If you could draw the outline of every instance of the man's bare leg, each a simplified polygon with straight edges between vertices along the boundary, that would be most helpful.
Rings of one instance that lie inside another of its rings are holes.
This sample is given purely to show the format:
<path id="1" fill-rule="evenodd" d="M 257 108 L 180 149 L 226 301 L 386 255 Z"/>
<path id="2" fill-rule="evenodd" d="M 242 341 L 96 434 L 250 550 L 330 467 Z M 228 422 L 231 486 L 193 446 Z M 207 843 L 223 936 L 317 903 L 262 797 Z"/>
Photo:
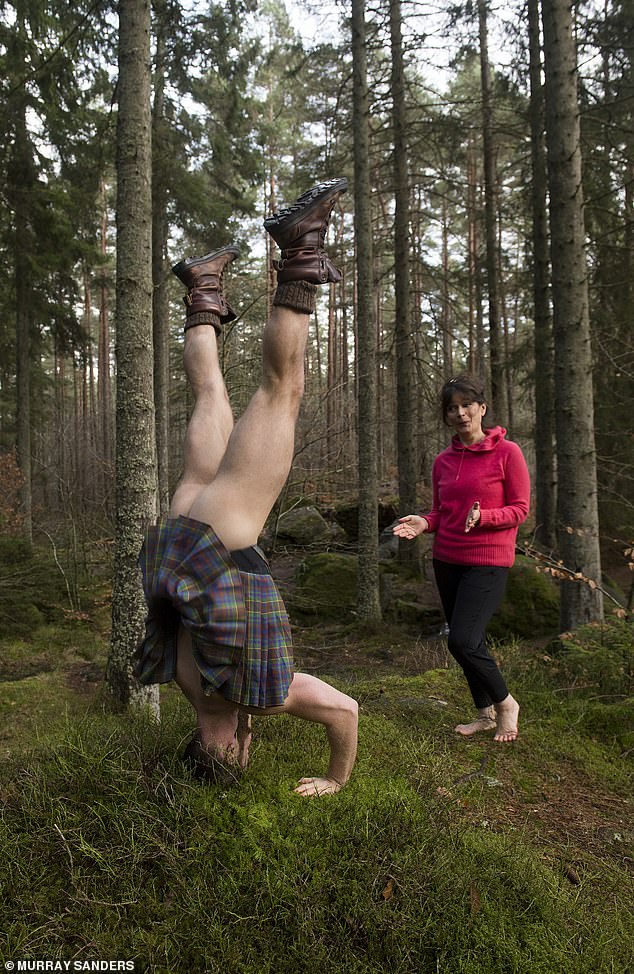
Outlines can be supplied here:
<path id="1" fill-rule="evenodd" d="M 265 716 L 286 713 L 324 725 L 330 748 L 330 753 L 328 769 L 324 777 L 306 777 L 301 779 L 294 791 L 300 795 L 310 797 L 338 792 L 349 779 L 356 759 L 358 728 L 358 705 L 355 700 L 321 680 L 309 674 L 295 673 L 287 697 L 282 707 L 259 710 L 250 708 L 252 713 Z"/>
<path id="2" fill-rule="evenodd" d="M 341 280 L 341 274 L 322 249 L 330 212 L 346 186 L 345 180 L 335 180 L 321 184 L 298 199 L 296 204 L 265 221 L 265 227 L 282 249 L 282 260 L 276 263 L 278 282 L 272 315 L 265 328 L 263 339 L 263 374 L 261 385 L 231 435 L 214 479 L 195 496 L 188 509 L 184 501 L 180 512 L 211 525 L 229 551 L 255 544 L 291 467 L 295 427 L 304 385 L 303 365 L 310 312 L 314 307 L 316 285 Z M 286 712 L 324 724 L 330 744 L 330 760 L 327 777 L 302 779 L 296 790 L 302 795 L 338 792 L 350 775 L 356 754 L 358 709 L 355 701 L 314 677 L 296 673 L 284 705 L 269 712 Z M 228 308 L 212 294 L 216 285 L 205 258 L 196 263 L 200 291 L 190 293 L 193 303 L 189 309 L 204 312 L 213 305 L 223 314 Z M 250 736 L 250 724 L 240 720 L 236 730 L 239 760 L 243 760 Z"/>
<path id="3" fill-rule="evenodd" d="M 184 334 L 184 366 L 194 397 L 194 407 L 186 432 L 183 450 L 183 474 L 171 501 L 170 516 L 187 515 L 194 499 L 215 477 L 233 427 L 233 417 L 219 362 L 216 331 L 211 323 L 189 328 Z M 227 765 L 238 763 L 244 767 L 248 759 L 248 746 L 238 745 L 237 732 L 239 715 L 235 705 L 227 702 L 220 694 L 203 694 L 200 674 L 192 653 L 191 637 L 181 625 L 179 632 L 177 652 L 176 682 L 196 712 L 196 736 L 202 748 L 213 758 Z"/>
<path id="4" fill-rule="evenodd" d="M 255 544 L 289 473 L 293 455 L 295 427 L 304 387 L 304 357 L 310 315 L 285 307 L 274 307 L 263 334 L 263 371 L 261 384 L 230 435 L 227 447 L 213 482 L 199 492 L 187 512 L 190 517 L 211 524 L 228 550 L 235 550 Z"/>
<path id="5" fill-rule="evenodd" d="M 303 363 L 309 316 L 281 307 L 274 310 L 263 337 L 263 380 L 249 407 L 235 429 L 225 385 L 219 366 L 216 333 L 213 327 L 201 325 L 188 329 L 185 335 L 185 368 L 195 396 L 195 405 L 185 438 L 183 476 L 174 495 L 170 511 L 171 516 L 186 515 L 211 525 L 230 551 L 256 542 L 264 522 L 288 474 L 292 458 L 295 424 L 303 390 Z M 220 762 L 247 766 L 252 723 L 247 715 L 239 716 L 237 708 L 218 694 L 207 695 L 202 692 L 199 672 L 192 654 L 190 636 L 181 628 L 178 647 L 176 681 L 196 711 L 198 740 L 205 751 Z M 245 461 L 252 465 L 253 493 L 248 493 L 245 500 L 246 518 L 237 504 L 243 492 L 238 472 Z M 218 501 L 215 508 L 204 502 L 209 494 Z M 252 525 L 257 511 L 255 526 L 245 529 L 245 522 Z M 235 522 L 238 532 L 227 530 Z M 225 471 L 224 482 L 219 473 L 221 466 Z M 256 455 L 249 448 L 249 442 L 254 444 Z"/>
<path id="6" fill-rule="evenodd" d="M 183 449 L 183 474 L 172 499 L 169 516 L 187 515 L 196 497 L 214 478 L 226 449 L 233 426 L 233 417 L 223 376 L 220 368 L 216 332 L 210 324 L 202 324 L 186 330 L 184 341 L 184 366 L 195 399 L 194 406 L 186 431 Z"/>

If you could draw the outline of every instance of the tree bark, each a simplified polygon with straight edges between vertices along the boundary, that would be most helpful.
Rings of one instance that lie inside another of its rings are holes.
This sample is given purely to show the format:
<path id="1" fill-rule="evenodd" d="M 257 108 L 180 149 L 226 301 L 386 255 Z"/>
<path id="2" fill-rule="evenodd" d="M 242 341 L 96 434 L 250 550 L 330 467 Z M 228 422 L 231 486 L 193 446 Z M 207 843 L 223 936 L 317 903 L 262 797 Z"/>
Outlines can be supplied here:
<path id="1" fill-rule="evenodd" d="M 591 580 L 591 585 L 582 582 L 562 582 L 561 627 L 567 629 L 602 618 L 602 596 L 596 586 L 601 580 L 595 446 L 594 439 L 592 367 L 583 204 L 576 52 L 573 34 L 573 16 L 571 0 L 551 0 L 542 7 L 544 48 L 546 131 L 548 156 L 555 367 L 555 394 L 558 478 L 558 523 L 560 554 L 566 567 Z"/>
<path id="2" fill-rule="evenodd" d="M 167 211 L 167 188 L 165 178 L 166 152 L 167 146 L 164 113 L 165 71 L 165 23 L 161 5 L 157 12 L 156 45 L 156 65 L 154 75 L 154 99 L 152 115 L 152 257 L 153 303 L 154 392 L 159 513 L 163 515 L 169 511 L 169 302 L 167 281 L 169 272 L 166 259 L 168 230 Z"/>
<path id="3" fill-rule="evenodd" d="M 554 362 L 552 323 L 549 296 L 549 268 L 546 153 L 544 135 L 544 96 L 541 77 L 541 50 L 538 0 L 528 0 L 529 51 L 530 65 L 530 115 L 532 178 L 531 194 L 532 216 L 534 330 L 535 390 L 535 452 L 536 540 L 548 549 L 556 548 L 556 486 L 554 432 L 555 421 L 553 372 Z"/>
<path id="4" fill-rule="evenodd" d="M 497 215 L 496 196 L 495 151 L 493 133 L 491 72 L 488 51 L 487 0 L 478 0 L 482 106 L 484 183 L 485 195 L 486 264 L 489 312 L 489 348 L 491 375 L 490 391 L 492 414 L 496 422 L 503 422 L 505 418 L 504 376 L 500 314 L 499 263 L 496 221 Z"/>
<path id="5" fill-rule="evenodd" d="M 408 161 L 407 121 L 402 32 L 402 14 L 400 0 L 390 0 L 390 21 L 392 64 L 391 82 L 392 98 L 394 195 L 395 199 L 395 307 L 397 459 L 399 482 L 399 509 L 404 514 L 416 509 L 417 460 L 415 419 L 416 401 L 414 383 L 414 367 L 415 361 L 411 320 L 409 247 L 410 205 Z M 417 557 L 414 546 L 402 541 L 399 545 L 399 560 L 408 562 Z"/>
<path id="6" fill-rule="evenodd" d="M 13 146 L 8 175 L 8 194 L 14 214 L 14 230 L 13 247 L 16 312 L 16 392 L 17 458 L 23 480 L 19 491 L 22 520 L 22 532 L 30 544 L 33 536 L 32 511 L 31 382 L 32 275 L 31 271 L 34 249 L 31 229 L 33 221 L 30 216 L 31 202 L 36 181 L 32 148 L 29 142 L 26 117 L 27 109 L 26 91 L 22 90 L 15 96 L 14 107 L 15 114 Z M 15 53 L 23 78 L 28 75 L 27 59 L 24 50 L 25 22 L 21 5 L 17 12 L 14 42 Z"/>
<path id="7" fill-rule="evenodd" d="M 119 59 L 117 145 L 117 252 L 116 363 L 117 367 L 115 504 L 116 522 L 111 646 L 106 675 L 109 692 L 119 704 L 148 704 L 157 709 L 158 699 L 156 688 L 142 688 L 132 674 L 132 652 L 142 636 L 146 614 L 137 563 L 144 527 L 156 517 L 156 473 L 153 383 L 151 237 L 150 7 L 149 0 L 121 0 L 119 7 Z"/>
<path id="8" fill-rule="evenodd" d="M 104 498 L 104 508 L 107 515 L 112 514 L 112 492 L 111 488 L 112 446 L 111 387 L 110 362 L 110 337 L 107 274 L 105 266 L 100 269 L 99 306 L 98 369 L 97 388 L 102 465 L 102 479 Z M 101 218 L 100 239 L 100 246 L 102 258 L 105 262 L 107 247 L 108 210 L 105 184 L 102 179 L 100 187 Z"/>
<path id="9" fill-rule="evenodd" d="M 367 78 L 365 0 L 352 0 L 353 117 L 355 226 L 357 275 L 358 383 L 359 557 L 357 609 L 360 620 L 371 622 L 380 620 L 378 553 L 378 515 L 376 330 L 373 295 L 373 255 L 368 125 L 369 101 Z"/>

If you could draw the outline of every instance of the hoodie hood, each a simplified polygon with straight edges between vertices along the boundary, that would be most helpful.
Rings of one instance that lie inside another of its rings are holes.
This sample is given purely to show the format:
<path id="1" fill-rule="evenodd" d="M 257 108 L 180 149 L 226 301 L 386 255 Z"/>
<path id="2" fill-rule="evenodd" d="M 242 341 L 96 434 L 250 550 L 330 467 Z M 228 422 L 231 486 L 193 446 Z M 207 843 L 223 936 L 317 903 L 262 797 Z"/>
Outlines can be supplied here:
<path id="1" fill-rule="evenodd" d="M 488 452 L 494 450 L 504 439 L 506 435 L 506 429 L 500 426 L 484 429 L 485 438 L 481 441 L 472 445 L 464 445 L 457 434 L 452 437 L 451 444 L 452 448 L 460 452 Z"/>

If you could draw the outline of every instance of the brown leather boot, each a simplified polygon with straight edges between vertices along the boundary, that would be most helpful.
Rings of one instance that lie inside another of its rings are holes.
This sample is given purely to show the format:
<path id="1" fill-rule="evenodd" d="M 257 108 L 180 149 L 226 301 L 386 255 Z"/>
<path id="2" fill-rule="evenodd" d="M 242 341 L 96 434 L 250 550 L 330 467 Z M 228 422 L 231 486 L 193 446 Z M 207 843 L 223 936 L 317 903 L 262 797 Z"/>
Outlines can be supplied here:
<path id="1" fill-rule="evenodd" d="M 223 324 L 234 320 L 237 316 L 226 301 L 223 292 L 223 276 L 228 264 L 238 257 L 240 252 L 236 245 L 228 245 L 202 257 L 185 258 L 172 267 L 172 271 L 189 290 L 183 299 L 187 309 L 186 316 L 185 330 L 195 325 L 208 323 L 213 325 L 219 332 L 218 319 Z"/>
<path id="2" fill-rule="evenodd" d="M 272 261 L 277 273 L 277 279 L 280 284 L 297 281 L 303 281 L 321 284 L 340 281 L 342 277 L 340 270 L 335 267 L 323 248 L 331 212 L 337 200 L 347 188 L 347 179 L 341 178 L 323 182 L 303 194 L 291 205 L 264 220 L 264 227 L 282 250 L 281 259 Z"/>

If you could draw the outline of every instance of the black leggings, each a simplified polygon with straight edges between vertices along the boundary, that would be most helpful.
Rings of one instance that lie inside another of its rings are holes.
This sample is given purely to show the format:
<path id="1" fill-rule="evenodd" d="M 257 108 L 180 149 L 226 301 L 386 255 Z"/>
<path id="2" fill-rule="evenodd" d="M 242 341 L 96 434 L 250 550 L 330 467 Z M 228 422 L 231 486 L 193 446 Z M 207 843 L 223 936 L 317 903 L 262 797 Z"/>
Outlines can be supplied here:
<path id="1" fill-rule="evenodd" d="M 452 564 L 432 559 L 438 589 L 449 628 L 448 643 L 449 651 L 463 669 L 476 707 L 481 709 L 503 700 L 508 694 L 508 690 L 495 661 L 488 652 L 486 641 L 486 628 L 491 618 L 503 599 L 508 575 L 508 568 Z"/>

